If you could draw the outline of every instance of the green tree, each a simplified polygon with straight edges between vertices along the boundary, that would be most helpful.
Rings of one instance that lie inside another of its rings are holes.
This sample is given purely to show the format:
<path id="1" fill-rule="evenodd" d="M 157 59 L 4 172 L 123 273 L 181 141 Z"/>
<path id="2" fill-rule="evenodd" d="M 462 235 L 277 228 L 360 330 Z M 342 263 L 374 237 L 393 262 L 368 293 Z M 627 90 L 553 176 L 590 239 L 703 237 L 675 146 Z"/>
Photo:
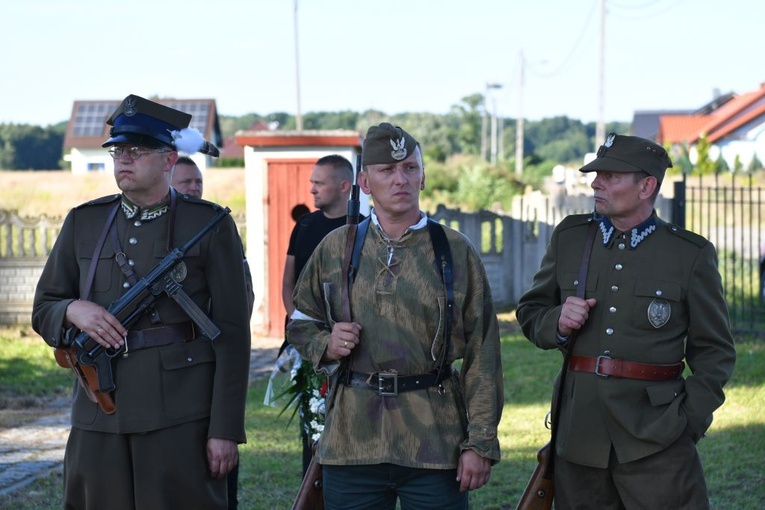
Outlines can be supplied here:
<path id="1" fill-rule="evenodd" d="M 460 103 L 452 106 L 449 117 L 453 118 L 454 122 L 453 126 L 456 127 L 456 139 L 460 152 L 464 154 L 479 154 L 481 143 L 481 135 L 484 97 L 481 93 L 476 93 L 462 98 Z"/>
<path id="2" fill-rule="evenodd" d="M 696 161 L 694 165 L 694 169 L 697 174 L 704 175 L 708 175 L 716 173 L 717 169 L 717 163 L 710 158 L 710 150 L 711 146 L 707 138 L 707 134 L 702 134 L 696 146 Z"/>
<path id="3" fill-rule="evenodd" d="M 65 126 L 61 124 L 44 128 L 25 124 L 1 124 L 0 129 L 0 168 L 11 170 L 44 170 L 59 169 L 62 155 Z"/>
<path id="4" fill-rule="evenodd" d="M 752 173 L 764 169 L 763 164 L 758 157 L 756 153 L 755 153 L 747 169 L 748 172 Z"/>

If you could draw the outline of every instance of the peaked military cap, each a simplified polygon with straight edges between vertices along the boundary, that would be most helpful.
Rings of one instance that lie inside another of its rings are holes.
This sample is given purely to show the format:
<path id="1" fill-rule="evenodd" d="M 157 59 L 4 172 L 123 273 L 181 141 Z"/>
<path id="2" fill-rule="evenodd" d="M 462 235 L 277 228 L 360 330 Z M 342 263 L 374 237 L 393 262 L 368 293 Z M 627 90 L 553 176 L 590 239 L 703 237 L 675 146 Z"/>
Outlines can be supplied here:
<path id="1" fill-rule="evenodd" d="M 119 143 L 126 143 L 155 148 L 166 147 L 190 154 L 200 152 L 215 157 L 219 157 L 219 149 L 213 144 L 205 140 L 200 132 L 196 129 L 188 127 L 191 121 L 192 115 L 146 99 L 132 94 L 125 98 L 106 123 L 112 126 L 109 139 L 103 143 L 101 147 L 107 147 Z"/>
<path id="2" fill-rule="evenodd" d="M 132 94 L 124 99 L 107 121 L 108 125 L 112 126 L 109 139 L 102 144 L 103 148 L 119 143 L 133 143 L 137 145 L 151 147 L 160 147 L 164 146 L 175 148 L 172 132 L 179 132 L 190 125 L 191 115 Z"/>
<path id="3" fill-rule="evenodd" d="M 402 128 L 391 124 L 387 122 L 383 122 L 377 126 L 373 126 L 368 129 L 366 137 L 363 143 L 362 152 L 362 165 L 375 164 L 384 164 L 395 163 L 403 160 L 412 155 L 415 149 L 419 144 L 416 139 Z"/>
<path id="4" fill-rule="evenodd" d="M 666 169 L 673 166 L 671 161 L 665 149 L 660 145 L 650 140 L 635 136 L 618 135 L 611 132 L 607 137 L 605 143 L 597 150 L 597 158 L 581 168 L 581 172 L 603 171 L 616 172 L 636 172 L 643 171 L 656 178 L 661 183 L 663 179 Z"/>

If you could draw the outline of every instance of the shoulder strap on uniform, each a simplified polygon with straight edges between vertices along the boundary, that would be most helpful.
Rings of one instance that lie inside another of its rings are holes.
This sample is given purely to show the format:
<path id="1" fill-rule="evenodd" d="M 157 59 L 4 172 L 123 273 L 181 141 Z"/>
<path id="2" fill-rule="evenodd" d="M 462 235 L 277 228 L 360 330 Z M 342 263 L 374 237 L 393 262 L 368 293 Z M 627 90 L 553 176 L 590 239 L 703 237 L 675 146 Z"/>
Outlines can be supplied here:
<path id="1" fill-rule="evenodd" d="M 454 302 L 452 260 L 449 244 L 443 228 L 441 224 L 430 218 L 429 217 L 427 223 L 435 255 L 435 261 L 443 280 L 446 291 L 446 321 L 444 331 L 444 344 L 438 369 L 438 374 L 437 379 L 440 379 L 441 374 L 445 367 L 450 345 Z"/>
<path id="2" fill-rule="evenodd" d="M 355 237 L 354 244 L 349 267 L 348 266 L 349 285 L 352 285 L 355 279 L 356 274 L 357 274 L 360 261 L 360 256 L 369 226 L 371 216 L 358 223 Z"/>

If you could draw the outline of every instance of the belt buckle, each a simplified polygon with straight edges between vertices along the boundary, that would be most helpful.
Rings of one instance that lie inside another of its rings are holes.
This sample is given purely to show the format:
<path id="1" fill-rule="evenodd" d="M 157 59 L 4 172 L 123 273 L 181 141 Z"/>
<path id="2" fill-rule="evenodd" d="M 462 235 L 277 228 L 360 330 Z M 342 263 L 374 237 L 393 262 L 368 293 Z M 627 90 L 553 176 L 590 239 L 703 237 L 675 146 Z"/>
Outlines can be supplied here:
<path id="1" fill-rule="evenodd" d="M 377 374 L 378 380 L 378 387 L 377 394 L 380 396 L 398 396 L 398 373 L 380 372 Z M 391 380 L 393 387 L 392 391 L 385 391 L 384 384 L 386 380 Z"/>
<path id="2" fill-rule="evenodd" d="M 609 375 L 601 372 L 600 369 L 601 365 L 601 361 L 602 359 L 606 359 L 611 360 L 612 358 L 607 354 L 602 354 L 604 355 L 599 355 L 596 360 L 595 373 L 595 375 L 600 377 L 607 378 L 609 377 Z"/>

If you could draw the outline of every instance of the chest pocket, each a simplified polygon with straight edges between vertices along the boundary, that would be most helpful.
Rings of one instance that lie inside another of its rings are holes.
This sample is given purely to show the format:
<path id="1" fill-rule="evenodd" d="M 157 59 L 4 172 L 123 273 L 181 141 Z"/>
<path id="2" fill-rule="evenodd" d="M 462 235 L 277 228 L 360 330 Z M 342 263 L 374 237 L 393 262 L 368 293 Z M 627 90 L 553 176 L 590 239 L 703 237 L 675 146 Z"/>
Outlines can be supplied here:
<path id="1" fill-rule="evenodd" d="M 632 316 L 636 321 L 636 326 L 642 329 L 654 330 L 664 326 L 673 318 L 684 316 L 685 312 L 682 306 L 682 287 L 679 283 L 652 279 L 638 279 L 635 284 L 633 312 Z"/>
<path id="2" fill-rule="evenodd" d="M 92 299 L 94 293 L 105 293 L 110 291 L 117 283 L 117 277 L 113 272 L 114 252 L 113 248 L 106 243 L 95 259 L 93 257 L 97 242 L 95 239 L 84 243 L 79 257 L 80 279 L 80 292 L 84 295 L 91 264 L 96 263 L 97 265 L 96 271 L 90 291 L 90 298 Z"/>
<path id="3" fill-rule="evenodd" d="M 575 296 L 577 291 L 578 277 L 578 272 L 564 272 L 559 282 L 561 290 L 561 304 L 570 296 Z M 592 297 L 597 289 L 598 273 L 588 272 L 585 293 L 586 298 Z"/>

